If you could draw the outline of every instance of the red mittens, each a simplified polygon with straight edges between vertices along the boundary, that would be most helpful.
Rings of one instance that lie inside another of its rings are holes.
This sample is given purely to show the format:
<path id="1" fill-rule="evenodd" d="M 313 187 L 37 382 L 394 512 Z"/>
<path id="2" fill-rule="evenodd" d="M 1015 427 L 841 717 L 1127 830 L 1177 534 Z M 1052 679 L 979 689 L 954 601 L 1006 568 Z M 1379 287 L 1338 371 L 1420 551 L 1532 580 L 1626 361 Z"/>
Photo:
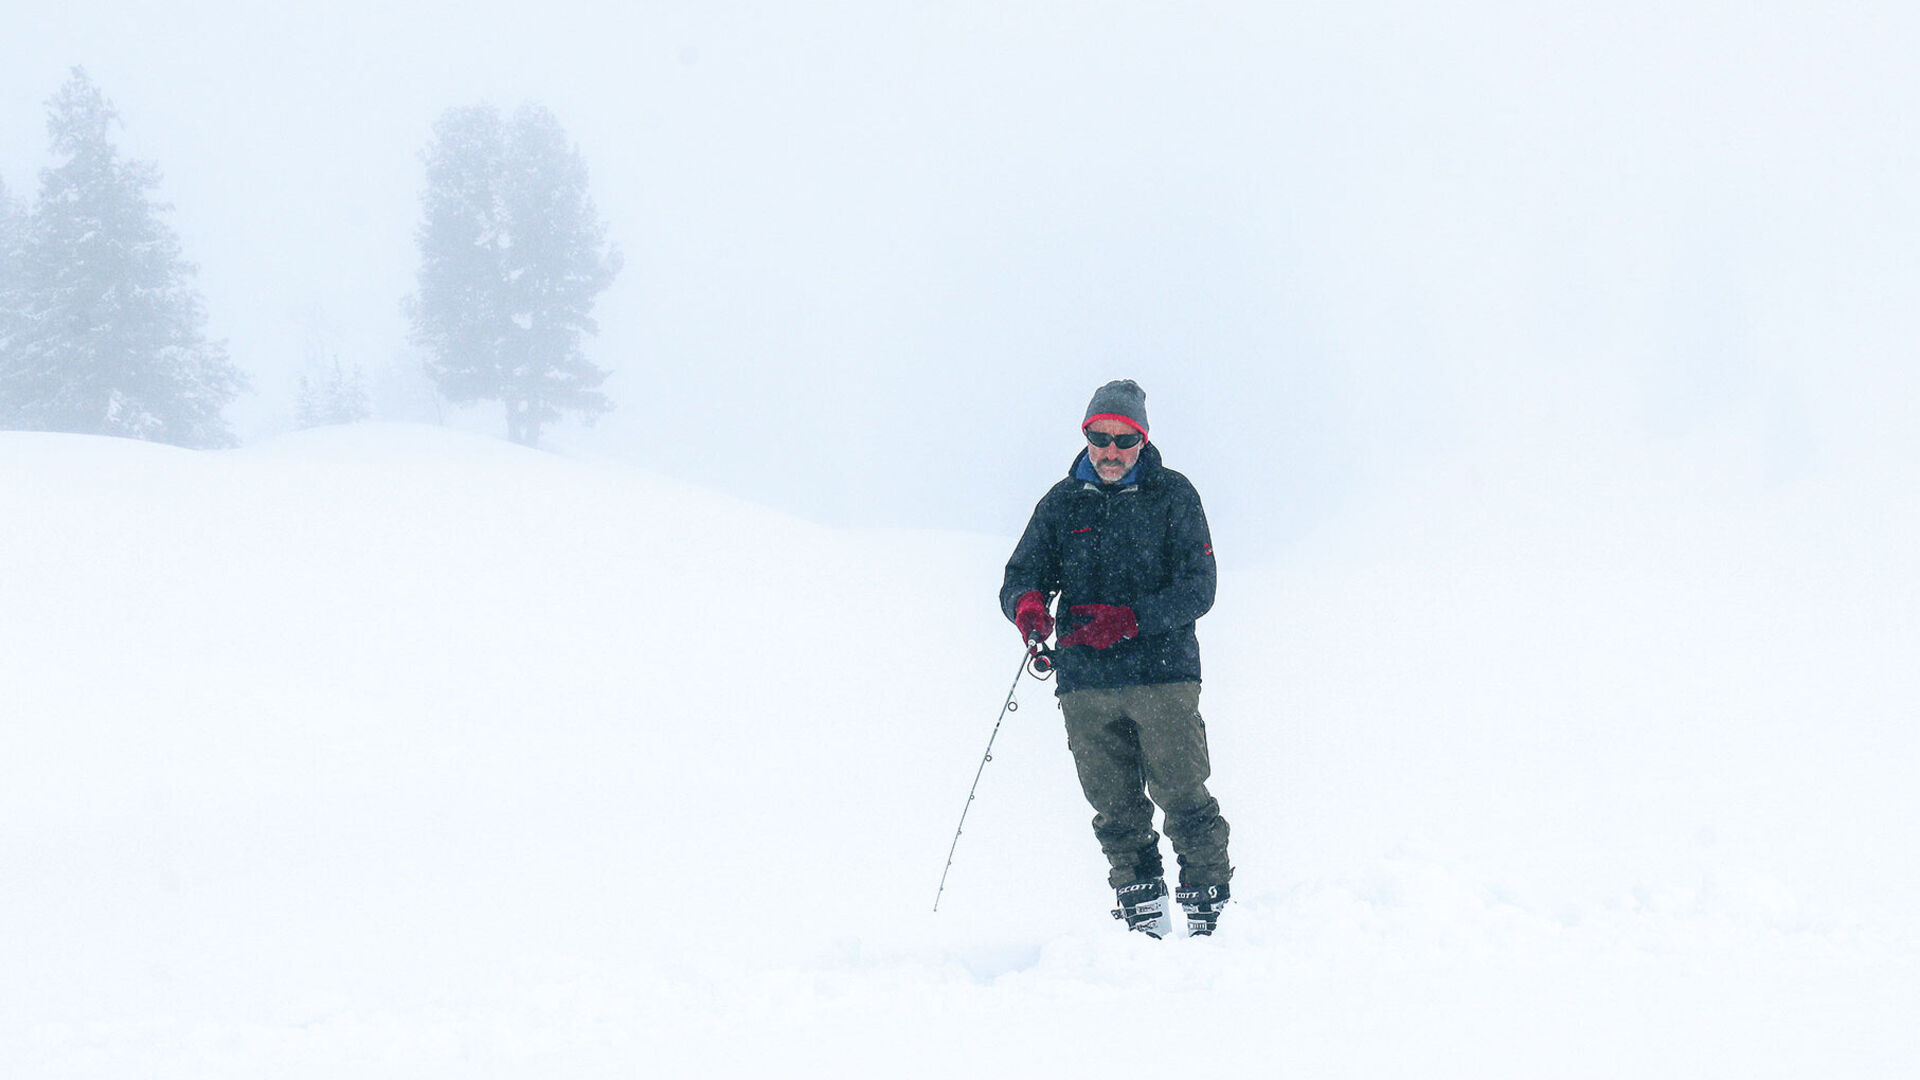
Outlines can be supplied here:
<path id="1" fill-rule="evenodd" d="M 1132 609 L 1125 606 L 1095 604 L 1071 607 L 1071 615 L 1090 620 L 1060 640 L 1058 645 L 1063 648 L 1078 645 L 1087 645 L 1097 649 L 1106 649 L 1124 639 L 1135 637 L 1138 633 L 1137 619 Z"/>
<path id="2" fill-rule="evenodd" d="M 1054 620 L 1047 610 L 1044 596 L 1040 591 L 1034 590 L 1024 594 L 1018 599 L 1014 620 L 1016 626 L 1021 632 L 1024 642 L 1043 641 L 1053 633 Z"/>

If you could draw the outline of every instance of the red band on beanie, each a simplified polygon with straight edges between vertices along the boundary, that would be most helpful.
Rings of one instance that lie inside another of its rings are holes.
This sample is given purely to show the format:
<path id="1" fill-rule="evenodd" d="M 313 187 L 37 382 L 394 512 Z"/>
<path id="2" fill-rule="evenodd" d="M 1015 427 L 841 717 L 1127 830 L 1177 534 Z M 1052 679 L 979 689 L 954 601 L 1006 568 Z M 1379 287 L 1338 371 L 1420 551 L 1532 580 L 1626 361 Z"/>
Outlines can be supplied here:
<path id="1" fill-rule="evenodd" d="M 1120 414 L 1102 413 L 1087 418 L 1083 423 L 1083 431 L 1094 422 L 1101 420 L 1109 420 L 1121 422 L 1145 437 L 1148 433 L 1138 422 L 1131 418 Z"/>

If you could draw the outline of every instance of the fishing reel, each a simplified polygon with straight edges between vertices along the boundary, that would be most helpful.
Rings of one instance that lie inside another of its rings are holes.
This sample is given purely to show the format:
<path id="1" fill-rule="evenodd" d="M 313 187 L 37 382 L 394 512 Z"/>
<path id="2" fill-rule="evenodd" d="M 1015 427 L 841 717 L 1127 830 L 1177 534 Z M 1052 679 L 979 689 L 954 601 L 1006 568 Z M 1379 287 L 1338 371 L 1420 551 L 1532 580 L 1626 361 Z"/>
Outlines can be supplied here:
<path id="1" fill-rule="evenodd" d="M 1045 680 L 1053 676 L 1055 669 L 1055 651 L 1039 639 L 1029 641 L 1027 669 L 1036 679 Z"/>

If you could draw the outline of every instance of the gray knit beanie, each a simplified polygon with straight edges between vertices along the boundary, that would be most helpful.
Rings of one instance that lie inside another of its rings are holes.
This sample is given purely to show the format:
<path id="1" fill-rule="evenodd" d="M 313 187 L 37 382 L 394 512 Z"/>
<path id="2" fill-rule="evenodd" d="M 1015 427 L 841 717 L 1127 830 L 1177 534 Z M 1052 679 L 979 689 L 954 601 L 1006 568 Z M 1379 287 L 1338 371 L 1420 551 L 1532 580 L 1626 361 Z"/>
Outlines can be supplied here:
<path id="1" fill-rule="evenodd" d="M 1091 400 L 1082 425 L 1083 429 L 1097 419 L 1113 419 L 1126 423 L 1146 435 L 1149 429 L 1145 403 L 1145 391 L 1131 379 L 1110 381 L 1097 390 Z"/>

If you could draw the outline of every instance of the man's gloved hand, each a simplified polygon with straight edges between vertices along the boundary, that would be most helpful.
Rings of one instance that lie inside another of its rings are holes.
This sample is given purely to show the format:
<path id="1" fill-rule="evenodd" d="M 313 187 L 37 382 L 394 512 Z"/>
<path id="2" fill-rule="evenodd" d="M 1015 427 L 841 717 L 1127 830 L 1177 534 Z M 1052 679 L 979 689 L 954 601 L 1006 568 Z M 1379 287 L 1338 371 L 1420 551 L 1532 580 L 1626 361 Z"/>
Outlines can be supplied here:
<path id="1" fill-rule="evenodd" d="M 1054 627 L 1054 620 L 1048 612 L 1043 594 L 1035 589 L 1022 595 L 1017 601 L 1014 621 L 1025 642 L 1042 641 L 1052 634 Z"/>
<path id="2" fill-rule="evenodd" d="M 1063 648 L 1078 645 L 1087 645 L 1097 649 L 1106 649 L 1122 640 L 1137 636 L 1138 628 L 1136 616 L 1132 609 L 1125 606 L 1095 604 L 1075 606 L 1070 609 L 1071 615 L 1089 620 L 1059 641 L 1059 646 Z"/>

